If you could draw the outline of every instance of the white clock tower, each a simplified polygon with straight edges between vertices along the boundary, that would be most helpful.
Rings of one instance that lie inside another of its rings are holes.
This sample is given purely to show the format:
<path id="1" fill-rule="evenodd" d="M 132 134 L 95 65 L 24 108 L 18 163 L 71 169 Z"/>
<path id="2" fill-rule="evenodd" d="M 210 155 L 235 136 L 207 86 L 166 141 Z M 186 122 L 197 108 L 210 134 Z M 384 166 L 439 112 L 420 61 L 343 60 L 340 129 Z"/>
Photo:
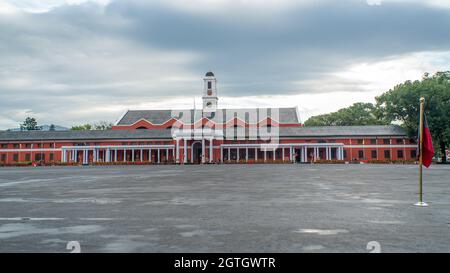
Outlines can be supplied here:
<path id="1" fill-rule="evenodd" d="M 218 106 L 217 87 L 216 88 L 217 81 L 213 73 L 213 72 L 210 71 L 205 74 L 204 81 L 204 90 L 202 100 L 203 98 L 203 111 L 206 112 L 214 112 L 216 111 Z"/>

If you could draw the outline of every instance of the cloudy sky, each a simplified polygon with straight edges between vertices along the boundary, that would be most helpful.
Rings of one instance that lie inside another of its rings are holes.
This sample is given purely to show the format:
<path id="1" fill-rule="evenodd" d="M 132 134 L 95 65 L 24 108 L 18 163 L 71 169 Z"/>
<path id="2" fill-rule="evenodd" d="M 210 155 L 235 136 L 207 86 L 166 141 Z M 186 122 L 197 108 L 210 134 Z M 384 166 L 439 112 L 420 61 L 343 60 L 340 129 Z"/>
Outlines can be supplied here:
<path id="1" fill-rule="evenodd" d="M 200 107 L 203 74 L 210 69 L 218 76 L 219 107 L 261 107 L 298 106 L 303 121 L 312 115 L 333 111 L 359 101 L 373 102 L 375 97 L 402 81 L 418 79 L 426 72 L 450 70 L 450 0 L 444 0 L 255 0 L 38 0 L 0 0 L 0 130 L 15 127 L 27 116 L 35 116 L 41 124 L 53 123 L 65 126 L 103 120 L 114 122 L 126 109 L 138 109 L 193 108 L 194 98 Z"/>

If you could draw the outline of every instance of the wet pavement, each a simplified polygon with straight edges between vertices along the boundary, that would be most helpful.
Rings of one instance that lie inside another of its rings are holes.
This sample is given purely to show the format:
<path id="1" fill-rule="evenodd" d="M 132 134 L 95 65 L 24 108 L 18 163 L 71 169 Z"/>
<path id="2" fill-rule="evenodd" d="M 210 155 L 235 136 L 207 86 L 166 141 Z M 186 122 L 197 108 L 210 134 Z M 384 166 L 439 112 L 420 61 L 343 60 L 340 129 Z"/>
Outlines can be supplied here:
<path id="1" fill-rule="evenodd" d="M 66 248 L 68 241 L 79 241 L 82 252 L 368 252 L 367 245 L 369 241 L 378 241 L 382 252 L 450 252 L 450 166 L 435 165 L 424 170 L 425 200 L 431 205 L 425 209 L 413 206 L 418 198 L 417 166 L 411 165 L 290 165 L 215 165 L 193 166 L 135 166 L 0 168 L 0 252 L 70 252 Z"/>

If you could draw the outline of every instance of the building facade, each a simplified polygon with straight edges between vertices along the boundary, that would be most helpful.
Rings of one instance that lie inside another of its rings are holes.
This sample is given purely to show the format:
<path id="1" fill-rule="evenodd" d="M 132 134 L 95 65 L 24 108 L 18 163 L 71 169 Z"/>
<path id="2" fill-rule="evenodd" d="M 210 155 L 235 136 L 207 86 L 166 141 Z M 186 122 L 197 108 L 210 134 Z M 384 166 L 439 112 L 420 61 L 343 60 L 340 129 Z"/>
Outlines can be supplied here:
<path id="1" fill-rule="evenodd" d="M 412 161 L 416 159 L 416 144 L 407 137 L 403 129 L 398 125 L 376 126 L 338 126 L 306 127 L 302 126 L 297 108 L 268 108 L 222 109 L 218 108 L 217 80 L 212 72 L 207 72 L 204 78 L 204 84 L 202 109 L 174 110 L 130 110 L 120 117 L 111 130 L 73 131 L 0 131 L 0 164 L 6 165 L 24 162 L 87 164 L 106 163 L 156 163 L 193 164 L 210 163 L 295 162 L 304 163 L 322 160 L 339 161 Z"/>

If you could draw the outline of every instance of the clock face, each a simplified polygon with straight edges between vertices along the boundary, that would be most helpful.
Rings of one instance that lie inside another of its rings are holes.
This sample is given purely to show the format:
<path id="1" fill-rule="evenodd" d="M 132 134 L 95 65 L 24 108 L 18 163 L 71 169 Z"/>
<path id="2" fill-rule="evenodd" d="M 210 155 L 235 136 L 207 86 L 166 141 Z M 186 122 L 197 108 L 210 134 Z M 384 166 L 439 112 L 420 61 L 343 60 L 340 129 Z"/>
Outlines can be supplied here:
<path id="1" fill-rule="evenodd" d="M 208 96 L 211 96 L 212 94 L 212 90 L 208 90 L 207 92 Z"/>

